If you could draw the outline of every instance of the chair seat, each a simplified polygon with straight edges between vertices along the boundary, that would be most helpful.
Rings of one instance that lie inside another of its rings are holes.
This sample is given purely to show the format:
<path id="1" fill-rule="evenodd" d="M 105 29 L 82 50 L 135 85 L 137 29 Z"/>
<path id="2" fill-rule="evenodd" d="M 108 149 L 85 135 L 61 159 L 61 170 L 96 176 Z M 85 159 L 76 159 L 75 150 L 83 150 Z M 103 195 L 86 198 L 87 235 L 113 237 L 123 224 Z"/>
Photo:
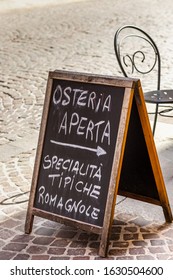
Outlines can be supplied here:
<path id="1" fill-rule="evenodd" d="M 166 103 L 173 103 L 173 89 L 168 89 L 170 90 L 157 90 L 146 92 L 144 93 L 145 99 L 146 102 L 151 103 L 157 104 Z"/>

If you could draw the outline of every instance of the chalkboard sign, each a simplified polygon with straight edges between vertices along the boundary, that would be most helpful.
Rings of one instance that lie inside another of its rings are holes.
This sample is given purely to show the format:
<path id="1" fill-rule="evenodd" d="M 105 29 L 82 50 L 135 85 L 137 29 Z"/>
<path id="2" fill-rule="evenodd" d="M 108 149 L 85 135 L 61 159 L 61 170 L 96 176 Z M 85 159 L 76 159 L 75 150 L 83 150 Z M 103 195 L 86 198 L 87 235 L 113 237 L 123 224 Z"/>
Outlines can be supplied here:
<path id="1" fill-rule="evenodd" d="M 39 209 L 86 223 L 99 226 L 103 226 L 103 221 L 110 177 L 111 176 L 112 164 L 115 148 L 117 134 L 124 94 L 125 90 L 121 87 L 116 90 L 116 96 L 113 87 L 109 86 L 84 83 L 70 81 L 54 80 L 53 81 L 48 118 L 39 173 L 34 206 Z"/>
<path id="2" fill-rule="evenodd" d="M 33 176 L 32 185 L 26 220 L 25 233 L 31 232 L 34 215 L 71 225 L 90 231 L 101 234 L 101 240 L 99 253 L 102 257 L 106 255 L 110 228 L 113 219 L 116 195 L 121 192 L 138 199 L 143 199 L 163 206 L 168 221 L 172 218 L 158 162 L 154 148 L 154 142 L 147 142 L 145 134 L 151 134 L 151 129 L 146 126 L 146 117 L 144 104 L 141 104 L 139 81 L 132 79 L 126 79 L 60 71 L 49 72 L 47 88 L 36 158 Z M 159 170 L 159 184 L 155 177 Z M 151 157 L 149 153 L 149 146 L 151 151 Z M 157 166 L 154 170 L 153 165 Z"/>

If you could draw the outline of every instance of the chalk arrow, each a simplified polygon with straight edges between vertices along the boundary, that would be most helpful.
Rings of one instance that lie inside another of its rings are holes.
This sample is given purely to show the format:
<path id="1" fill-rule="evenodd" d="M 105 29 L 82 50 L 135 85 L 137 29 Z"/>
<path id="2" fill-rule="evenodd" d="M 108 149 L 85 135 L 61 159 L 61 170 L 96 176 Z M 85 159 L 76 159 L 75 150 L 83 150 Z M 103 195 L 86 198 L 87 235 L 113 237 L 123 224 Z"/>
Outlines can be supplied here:
<path id="1" fill-rule="evenodd" d="M 96 150 L 95 148 L 97 156 L 103 155 L 106 154 L 106 151 L 102 148 L 99 146 L 98 145 Z M 93 150 L 94 150 L 94 149 L 93 148 Z"/>
<path id="2" fill-rule="evenodd" d="M 99 156 L 106 154 L 106 151 L 102 148 L 99 146 L 98 145 L 96 149 L 88 147 L 78 145 L 67 143 L 60 142 L 52 140 L 50 140 L 51 143 L 62 146 L 70 147 L 79 149 L 91 151 L 96 153 L 98 157 Z"/>

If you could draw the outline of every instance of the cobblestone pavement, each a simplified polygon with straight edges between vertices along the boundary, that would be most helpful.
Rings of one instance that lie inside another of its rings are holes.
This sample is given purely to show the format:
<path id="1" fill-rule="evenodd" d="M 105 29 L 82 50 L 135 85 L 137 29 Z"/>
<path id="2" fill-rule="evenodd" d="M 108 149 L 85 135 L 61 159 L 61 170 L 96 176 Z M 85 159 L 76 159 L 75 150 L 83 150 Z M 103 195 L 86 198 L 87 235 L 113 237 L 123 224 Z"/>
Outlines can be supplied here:
<path id="1" fill-rule="evenodd" d="M 22 6 L 16 5 L 2 6 L 4 1 L 0 0 L 0 138 L 0 259 L 98 259 L 99 236 L 85 232 L 39 218 L 35 218 L 33 232 L 29 235 L 24 235 L 24 227 L 27 204 L 28 194 L 30 187 L 42 111 L 47 78 L 49 70 L 61 69 L 109 75 L 121 75 L 114 56 L 113 41 L 115 31 L 121 24 L 137 24 L 146 29 L 155 39 L 159 46 L 163 60 L 162 83 L 163 87 L 171 88 L 172 84 L 173 47 L 173 17 L 172 12 L 173 4 L 171 0 L 135 1 L 120 0 L 66 1 L 39 1 L 39 5 L 31 5 L 34 1 L 25 0 Z M 113 259 L 173 259 L 173 225 L 165 223 L 162 212 L 158 207 L 128 199 L 116 206 L 115 219 L 111 234 L 108 258 Z M 173 147 L 172 143 L 173 127 L 171 118 L 159 118 L 158 126 L 156 132 L 156 144 L 171 205 L 173 206 L 172 178 Z M 18 1 L 7 1 L 13 4 Z"/>

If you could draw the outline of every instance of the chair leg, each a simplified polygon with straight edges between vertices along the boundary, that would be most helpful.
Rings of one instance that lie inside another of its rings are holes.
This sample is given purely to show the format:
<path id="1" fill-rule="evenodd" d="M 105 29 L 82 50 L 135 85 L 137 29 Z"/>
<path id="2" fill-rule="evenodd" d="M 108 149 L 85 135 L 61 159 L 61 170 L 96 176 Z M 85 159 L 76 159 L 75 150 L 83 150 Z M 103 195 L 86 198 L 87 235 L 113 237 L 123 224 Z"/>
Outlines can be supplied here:
<path id="1" fill-rule="evenodd" d="M 157 122 L 158 110 L 159 104 L 156 104 L 156 108 L 155 113 L 153 127 L 153 137 L 155 133 L 156 123 Z"/>

